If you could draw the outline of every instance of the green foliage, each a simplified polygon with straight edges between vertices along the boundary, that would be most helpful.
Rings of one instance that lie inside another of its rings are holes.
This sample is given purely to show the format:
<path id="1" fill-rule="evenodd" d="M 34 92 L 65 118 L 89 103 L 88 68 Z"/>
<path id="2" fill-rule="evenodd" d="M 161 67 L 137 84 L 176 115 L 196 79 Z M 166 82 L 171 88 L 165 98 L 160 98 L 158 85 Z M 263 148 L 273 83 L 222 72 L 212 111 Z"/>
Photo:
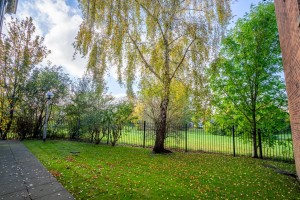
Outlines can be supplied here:
<path id="1" fill-rule="evenodd" d="M 112 135 L 111 139 L 110 139 L 112 146 L 115 146 L 116 143 L 120 138 L 122 134 L 122 130 L 125 124 L 128 124 L 133 118 L 132 119 L 133 106 L 131 103 L 123 102 L 119 102 L 118 104 L 114 105 L 112 105 L 112 111 L 111 116 L 110 127 Z"/>
<path id="2" fill-rule="evenodd" d="M 201 73 L 204 63 L 210 59 L 219 43 L 231 15 L 230 6 L 231 0 L 203 0 L 181 1 L 160 1 L 138 0 L 110 0 L 106 1 L 88 0 L 80 0 L 79 2 L 84 18 L 74 44 L 75 50 L 85 56 L 89 56 L 89 62 L 88 69 L 101 83 L 109 65 L 116 65 L 120 84 L 125 81 L 127 89 L 127 94 L 133 97 L 132 85 L 135 79 L 143 80 L 151 78 L 160 83 L 162 87 L 160 94 L 160 110 L 158 123 L 157 136 L 156 151 L 163 151 L 163 143 L 166 135 L 167 113 L 170 97 L 170 92 L 171 82 L 175 79 L 179 79 L 183 80 L 187 77 L 191 76 L 197 79 L 197 75 Z M 193 81 L 189 81 L 188 84 L 193 85 Z"/>
<path id="3" fill-rule="evenodd" d="M 151 123 L 158 124 L 159 120 L 160 110 L 160 104 L 163 98 L 161 94 L 163 89 L 162 83 L 161 85 L 160 82 L 156 82 L 152 79 L 146 80 L 146 79 L 141 82 L 141 90 L 139 93 L 139 104 L 137 104 L 138 107 L 135 114 L 140 121 L 146 121 Z M 168 126 L 171 125 L 181 125 L 189 123 L 190 117 L 189 106 L 190 102 L 189 97 L 189 88 L 180 81 L 172 80 L 170 87 L 170 100 L 168 110 L 167 112 L 169 117 L 168 116 L 167 122 Z"/>
<path id="4" fill-rule="evenodd" d="M 112 97 L 105 94 L 105 89 L 100 85 L 99 87 L 99 83 L 94 81 L 92 77 L 86 76 L 87 77 L 78 80 L 73 86 L 71 98 L 71 102 L 65 107 L 66 118 L 70 128 L 69 130 L 71 139 L 79 138 L 81 134 L 88 133 L 90 142 L 94 142 L 98 145 L 104 137 L 110 137 L 110 142 L 114 147 L 121 136 L 123 126 L 131 120 L 131 115 L 133 111 L 133 105 L 127 101 L 122 101 L 116 102 Z"/>
<path id="5" fill-rule="evenodd" d="M 267 124 L 279 122 L 288 118 L 287 109 L 287 100 L 284 81 L 281 75 L 283 71 L 276 19 L 274 8 L 274 3 L 267 1 L 251 7 L 250 13 L 246 14 L 244 18 L 238 20 L 235 26 L 223 41 L 222 49 L 218 59 L 212 65 L 210 69 L 211 77 L 210 84 L 214 93 L 213 102 L 217 109 L 217 114 L 215 117 L 220 124 L 225 123 L 235 123 L 240 126 L 249 128 L 252 130 L 251 134 L 253 138 L 253 151 L 255 157 L 256 151 L 256 132 L 259 127 Z M 278 123 L 278 127 L 283 126 Z"/>
<path id="6" fill-rule="evenodd" d="M 35 27 L 32 18 L 27 18 L 21 21 L 12 18 L 11 22 L 7 24 L 8 28 L 7 35 L 1 35 L 0 42 L 0 134 L 3 134 L 2 139 L 6 139 L 6 134 L 9 132 L 14 120 L 14 115 L 18 110 L 21 101 L 24 95 L 24 85 L 27 81 L 31 71 L 39 63 L 50 53 L 43 44 L 44 38 L 35 35 Z"/>
<path id="7" fill-rule="evenodd" d="M 209 122 L 209 120 L 212 114 L 213 109 L 212 106 L 212 94 L 211 89 L 209 86 L 209 82 L 208 77 L 206 73 L 202 73 L 204 74 L 199 74 L 197 79 L 193 80 L 195 82 L 193 86 L 190 90 L 190 111 L 192 115 L 191 120 L 195 125 L 199 127 L 199 124 L 203 124 Z"/>
<path id="8" fill-rule="evenodd" d="M 85 56 L 89 55 L 89 60 L 88 69 L 96 76 L 103 79 L 104 74 L 110 64 L 115 64 L 118 68 L 120 80 L 125 80 L 130 91 L 132 83 L 136 77 L 136 70 L 140 70 L 141 76 L 154 76 L 160 81 L 164 82 L 172 78 L 180 72 L 194 69 L 199 70 L 199 65 L 205 61 L 210 53 L 215 52 L 212 48 L 216 48 L 226 25 L 230 17 L 230 0 L 216 1 L 218 0 L 197 0 L 181 2 L 163 2 L 140 0 L 128 0 L 117 1 L 113 0 L 102 2 L 94 0 L 80 0 L 79 4 L 83 13 L 84 19 L 81 25 L 74 44 L 75 50 Z M 166 75 L 166 69 L 170 71 Z M 127 63 L 123 62 L 127 59 Z"/>
<path id="9" fill-rule="evenodd" d="M 101 85 L 97 84 L 88 74 L 84 78 L 80 79 L 73 83 L 72 88 L 72 92 L 70 96 L 70 102 L 66 106 L 65 111 L 66 115 L 66 119 L 69 124 L 70 130 L 69 129 L 71 139 L 79 138 L 79 134 L 87 132 L 90 134 L 91 142 L 96 141 L 96 143 L 99 143 L 102 137 L 106 134 L 107 130 L 100 127 L 107 121 L 106 112 L 104 112 L 104 108 L 106 108 L 108 104 L 112 99 L 112 97 L 106 96 L 104 93 L 105 88 Z M 78 129 L 82 126 L 81 130 Z"/>
<path id="10" fill-rule="evenodd" d="M 235 157 L 212 154 L 192 154 L 176 153 L 168 155 L 159 155 L 151 154 L 149 149 L 145 149 L 125 147 L 113 147 L 101 145 L 97 146 L 91 144 L 61 141 L 49 141 L 45 143 L 38 141 L 25 141 L 24 143 L 31 151 L 64 186 L 69 191 L 73 194 L 76 199 L 111 199 L 112 195 L 116 199 L 299 199 L 299 182 L 292 178 L 278 173 L 274 170 L 265 166 L 272 165 L 280 169 L 288 171 L 295 172 L 295 165 L 291 164 L 267 161 L 242 157 Z M 75 150 L 81 152 L 74 156 L 70 152 Z"/>
<path id="11" fill-rule="evenodd" d="M 68 75 L 64 73 L 61 66 L 52 66 L 49 62 L 48 66 L 34 69 L 31 73 L 25 85 L 23 90 L 24 94 L 22 99 L 20 102 L 20 112 L 17 116 L 17 119 L 21 124 L 15 127 L 17 128 L 16 132 L 20 134 L 23 138 L 27 135 L 34 137 L 36 137 L 40 135 L 42 131 L 42 128 L 45 122 L 46 106 L 47 100 L 45 97 L 46 92 L 51 90 L 54 94 L 54 96 L 51 100 L 51 104 L 49 112 L 49 117 L 51 120 L 51 115 L 59 115 L 60 110 L 59 106 L 51 106 L 60 104 L 67 99 L 67 96 L 69 92 L 69 87 L 70 81 Z M 26 133 L 24 130 L 23 123 L 27 123 Z"/>

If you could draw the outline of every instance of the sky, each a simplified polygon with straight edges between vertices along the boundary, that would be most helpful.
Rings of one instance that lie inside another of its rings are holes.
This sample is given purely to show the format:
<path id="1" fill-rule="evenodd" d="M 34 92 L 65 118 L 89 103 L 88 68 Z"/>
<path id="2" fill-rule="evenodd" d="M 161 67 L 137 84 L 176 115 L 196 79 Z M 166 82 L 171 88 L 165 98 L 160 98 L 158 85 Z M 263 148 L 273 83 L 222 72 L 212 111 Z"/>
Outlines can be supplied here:
<path id="1" fill-rule="evenodd" d="M 87 60 L 78 55 L 73 60 L 74 49 L 72 45 L 74 41 L 82 21 L 81 12 L 78 6 L 77 0 L 19 0 L 16 17 L 23 19 L 30 16 L 32 17 L 36 28 L 36 33 L 44 37 L 47 48 L 51 50 L 51 53 L 44 62 L 49 61 L 54 65 L 62 66 L 71 77 L 76 77 L 80 78 L 84 73 Z M 233 18 L 232 25 L 239 18 L 244 16 L 246 12 L 249 12 L 251 4 L 255 5 L 262 0 L 237 0 L 232 5 L 232 12 L 235 17 Z M 114 69 L 110 69 L 109 75 L 106 78 L 108 89 L 108 93 L 113 95 L 116 97 L 121 97 L 126 95 L 125 88 L 121 88 L 117 82 L 117 77 Z M 6 22 L 9 21 L 10 16 L 6 15 Z M 5 25 L 2 30 L 5 34 Z"/>

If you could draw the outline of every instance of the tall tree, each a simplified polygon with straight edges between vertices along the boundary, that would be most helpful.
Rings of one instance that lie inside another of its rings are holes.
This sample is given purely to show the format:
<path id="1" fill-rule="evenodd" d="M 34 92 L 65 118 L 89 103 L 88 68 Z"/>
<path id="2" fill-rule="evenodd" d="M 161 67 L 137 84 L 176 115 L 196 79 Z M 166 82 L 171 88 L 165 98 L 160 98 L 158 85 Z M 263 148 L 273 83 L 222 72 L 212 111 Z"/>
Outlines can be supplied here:
<path id="1" fill-rule="evenodd" d="M 79 2 L 84 18 L 74 44 L 76 50 L 85 56 L 89 55 L 88 70 L 92 71 L 97 80 L 102 81 L 108 66 L 116 65 L 120 82 L 125 82 L 127 88 L 128 94 L 133 94 L 132 88 L 134 80 L 137 78 L 140 80 L 150 76 L 158 80 L 162 86 L 160 97 L 160 108 L 159 121 L 156 133 L 156 138 L 155 145 L 153 149 L 154 153 L 161 153 L 168 152 L 164 147 L 164 143 L 166 135 L 167 112 L 169 104 L 170 92 L 170 85 L 173 80 L 188 77 L 191 79 L 201 72 L 201 68 L 212 55 L 220 40 L 230 16 L 230 6 L 231 0 L 192 0 L 186 1 L 170 0 L 166 1 L 160 0 L 155 1 L 143 0 L 109 0 L 105 1 L 89 0 L 79 0 Z M 140 74 L 136 73 L 138 70 Z"/>
<path id="2" fill-rule="evenodd" d="M 49 52 L 43 44 L 44 39 L 39 36 L 34 36 L 35 31 L 35 27 L 32 21 L 32 18 L 27 18 L 21 21 L 14 19 L 8 24 L 7 36 L 0 37 L 0 87 L 1 105 L 0 132 L 2 135 L 2 139 L 5 139 L 7 134 L 9 131 L 13 122 L 14 114 L 17 104 L 22 98 L 23 92 L 22 92 L 24 84 L 28 78 L 29 74 L 33 67 L 42 61 L 46 57 Z"/>
<path id="3" fill-rule="evenodd" d="M 20 107 L 21 112 L 18 116 L 19 121 L 27 124 L 31 124 L 32 126 L 26 129 L 31 131 L 24 134 L 30 134 L 31 132 L 33 137 L 37 137 L 42 132 L 42 128 L 45 122 L 46 106 L 46 100 L 45 95 L 47 91 L 51 91 L 54 93 L 54 97 L 51 100 L 52 104 L 58 104 L 62 102 L 66 99 L 68 92 L 70 81 L 68 75 L 64 73 L 62 67 L 58 66 L 51 66 L 51 62 L 46 67 L 34 69 L 31 73 L 24 88 L 25 95 L 24 93 L 21 103 L 20 101 L 21 109 Z M 26 135 L 21 134 L 23 138 Z M 52 112 L 48 112 L 51 114 Z M 52 111 L 52 105 L 51 108 Z"/>
<path id="4" fill-rule="evenodd" d="M 280 47 L 274 5 L 271 1 L 260 3 L 256 6 L 252 6 L 249 14 L 246 14 L 244 18 L 238 20 L 235 26 L 224 41 L 219 59 L 212 65 L 212 73 L 211 85 L 214 90 L 214 97 L 217 107 L 226 115 L 230 115 L 238 118 L 242 117 L 248 124 L 251 128 L 251 132 L 253 143 L 253 157 L 258 157 L 257 148 L 257 131 L 259 123 L 273 116 L 272 112 L 276 112 L 278 117 L 278 111 L 283 112 L 287 107 L 287 99 L 285 91 L 285 85 L 281 75 L 283 71 Z"/>

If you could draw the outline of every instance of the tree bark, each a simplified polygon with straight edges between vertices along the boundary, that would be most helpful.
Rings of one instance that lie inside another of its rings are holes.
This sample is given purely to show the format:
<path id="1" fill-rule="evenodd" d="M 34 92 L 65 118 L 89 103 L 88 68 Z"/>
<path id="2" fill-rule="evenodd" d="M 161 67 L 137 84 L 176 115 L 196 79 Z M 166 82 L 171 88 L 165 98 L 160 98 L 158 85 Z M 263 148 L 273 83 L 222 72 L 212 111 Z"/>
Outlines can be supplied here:
<path id="1" fill-rule="evenodd" d="M 1 137 L 2 140 L 6 140 L 7 133 L 5 132 L 2 133 L 2 139 Z"/>
<path id="2" fill-rule="evenodd" d="M 257 101 L 258 88 L 257 81 L 257 71 L 255 71 L 255 76 L 253 81 L 254 85 L 252 85 L 251 90 L 252 91 L 251 93 L 252 111 L 252 134 L 253 150 L 252 157 L 254 158 L 258 158 L 257 143 L 257 122 L 256 118 L 257 112 L 257 107 L 256 109 Z M 257 67 L 256 65 L 254 66 Z M 254 68 L 256 69 L 258 68 Z"/>
<path id="3" fill-rule="evenodd" d="M 168 153 L 171 151 L 166 150 L 164 147 L 164 143 L 166 135 L 167 127 L 167 110 L 169 101 L 169 97 L 165 97 L 162 102 L 160 106 L 160 115 L 157 129 L 156 130 L 156 136 L 155 145 L 153 149 L 153 152 L 156 153 Z"/>
<path id="4" fill-rule="evenodd" d="M 171 151 L 165 149 L 164 146 L 167 130 L 167 114 L 169 102 L 170 92 L 170 87 L 171 81 L 173 77 L 170 73 L 170 48 L 168 39 L 172 33 L 170 29 L 170 24 L 169 22 L 164 24 L 164 28 L 165 32 L 163 34 L 162 32 L 164 47 L 164 63 L 162 79 L 161 78 L 163 85 L 163 92 L 162 99 L 160 107 L 160 115 L 158 121 L 158 126 L 156 130 L 156 137 L 155 144 L 153 150 L 154 153 L 160 154 L 167 153 L 171 153 Z"/>
<path id="5" fill-rule="evenodd" d="M 164 84 L 164 93 L 162 101 L 160 107 L 160 115 L 158 121 L 158 125 L 156 131 L 156 137 L 155 144 L 153 150 L 153 152 L 158 154 L 161 153 L 171 153 L 171 151 L 167 150 L 164 148 L 164 144 L 166 136 L 167 130 L 167 114 L 169 102 L 170 90 L 170 81 L 171 80 L 167 79 Z"/>
<path id="6" fill-rule="evenodd" d="M 257 137 L 256 126 L 256 122 L 254 122 L 253 127 L 252 133 L 253 145 L 253 158 L 258 158 L 257 145 Z"/>
<path id="7" fill-rule="evenodd" d="M 37 137 L 41 135 L 40 134 L 42 131 L 42 125 L 43 127 L 42 120 L 43 122 L 42 114 L 40 114 L 34 125 L 33 136 L 35 138 L 39 138 Z"/>
<path id="8" fill-rule="evenodd" d="M 12 123 L 14 112 L 14 103 L 11 103 L 10 106 L 9 121 L 3 134 L 2 135 L 2 140 L 6 140 L 7 134 L 10 130 Z"/>

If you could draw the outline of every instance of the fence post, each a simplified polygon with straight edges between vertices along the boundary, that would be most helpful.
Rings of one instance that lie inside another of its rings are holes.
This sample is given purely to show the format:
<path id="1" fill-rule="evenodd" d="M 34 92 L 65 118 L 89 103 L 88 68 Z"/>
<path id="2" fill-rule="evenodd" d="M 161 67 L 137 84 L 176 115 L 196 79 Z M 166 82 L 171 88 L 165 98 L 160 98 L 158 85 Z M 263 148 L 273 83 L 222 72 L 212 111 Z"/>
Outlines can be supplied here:
<path id="1" fill-rule="evenodd" d="M 186 124 L 185 131 L 185 152 L 189 151 L 188 150 L 187 147 L 188 143 L 187 140 L 188 140 L 187 136 L 188 128 L 188 124 Z"/>
<path id="2" fill-rule="evenodd" d="M 261 129 L 258 129 L 258 138 L 259 142 L 258 140 L 259 146 L 259 150 L 261 160 L 263 157 L 262 150 L 262 146 L 261 133 Z"/>
<path id="3" fill-rule="evenodd" d="M 144 125 L 143 136 L 143 148 L 145 148 L 146 132 L 146 121 L 144 121 Z"/>
<path id="4" fill-rule="evenodd" d="M 233 156 L 235 157 L 236 156 L 235 147 L 235 128 L 233 124 L 232 130 L 233 144 Z"/>

